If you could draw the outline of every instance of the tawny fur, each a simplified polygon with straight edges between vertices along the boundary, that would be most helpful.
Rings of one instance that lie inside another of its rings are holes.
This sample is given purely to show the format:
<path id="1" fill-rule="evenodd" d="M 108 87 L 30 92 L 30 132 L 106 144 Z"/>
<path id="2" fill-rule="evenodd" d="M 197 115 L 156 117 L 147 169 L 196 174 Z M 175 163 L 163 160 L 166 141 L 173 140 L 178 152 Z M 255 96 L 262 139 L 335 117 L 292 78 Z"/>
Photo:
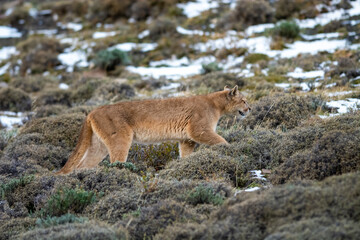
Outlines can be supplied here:
<path id="1" fill-rule="evenodd" d="M 128 152 L 132 142 L 147 143 L 155 143 L 170 140 L 174 140 L 179 141 L 180 157 L 184 157 L 192 153 L 196 143 L 211 145 L 220 144 L 228 144 L 225 139 L 215 132 L 216 126 L 219 119 L 222 115 L 229 113 L 238 113 L 245 114 L 251 109 L 243 95 L 238 90 L 237 86 L 232 89 L 226 88 L 222 91 L 200 96 L 122 102 L 116 104 L 99 107 L 91 112 L 87 117 L 83 125 L 78 143 L 74 151 L 65 165 L 57 174 L 66 174 L 76 169 L 96 167 L 101 160 L 109 153 L 111 162 L 119 161 L 124 162 L 127 160 Z"/>

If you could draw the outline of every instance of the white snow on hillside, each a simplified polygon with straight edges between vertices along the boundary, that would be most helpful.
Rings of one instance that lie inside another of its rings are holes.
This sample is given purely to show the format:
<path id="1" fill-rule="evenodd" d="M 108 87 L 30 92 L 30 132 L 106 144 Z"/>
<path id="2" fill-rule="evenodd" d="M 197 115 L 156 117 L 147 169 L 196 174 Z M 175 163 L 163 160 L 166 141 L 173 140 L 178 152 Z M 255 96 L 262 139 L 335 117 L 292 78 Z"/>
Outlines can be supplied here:
<path id="1" fill-rule="evenodd" d="M 6 60 L 10 58 L 12 54 L 13 55 L 18 53 L 16 49 L 16 47 L 12 46 L 8 46 L 10 47 L 6 47 L 0 48 L 0 61 L 2 60 Z"/>
<path id="2" fill-rule="evenodd" d="M 0 38 L 18 38 L 22 37 L 22 34 L 15 28 L 13 28 L 5 26 L 0 26 Z"/>

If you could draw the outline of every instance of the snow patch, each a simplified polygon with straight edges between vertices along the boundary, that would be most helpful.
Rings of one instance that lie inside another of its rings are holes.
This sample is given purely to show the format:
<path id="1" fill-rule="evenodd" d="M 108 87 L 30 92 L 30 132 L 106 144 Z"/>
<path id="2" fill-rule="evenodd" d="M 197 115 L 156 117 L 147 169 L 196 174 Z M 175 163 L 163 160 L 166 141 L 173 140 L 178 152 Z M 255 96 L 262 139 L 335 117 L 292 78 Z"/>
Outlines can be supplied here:
<path id="1" fill-rule="evenodd" d="M 245 34 L 248 36 L 250 36 L 256 33 L 261 33 L 265 31 L 266 29 L 270 29 L 275 27 L 275 24 L 269 23 L 264 24 L 254 25 L 249 27 L 245 30 Z"/>
<path id="2" fill-rule="evenodd" d="M 77 50 L 77 51 L 62 53 L 58 55 L 58 58 L 62 64 L 67 66 L 67 72 L 73 72 L 75 66 L 82 67 L 88 67 L 89 65 L 88 61 L 87 63 L 87 58 L 86 53 L 80 50 Z"/>
<path id="3" fill-rule="evenodd" d="M 0 75 L 1 75 L 5 74 L 8 69 L 9 68 L 11 64 L 9 63 L 5 64 L 4 66 L 0 67 Z"/>
<path id="4" fill-rule="evenodd" d="M 196 0 L 198 1 L 183 3 L 177 4 L 178 7 L 182 9 L 183 9 L 184 14 L 189 18 L 192 18 L 198 16 L 204 11 L 214 8 L 217 8 L 219 5 L 217 1 L 207 0 Z"/>
<path id="5" fill-rule="evenodd" d="M 18 38 L 22 37 L 22 34 L 15 28 L 13 28 L 5 26 L 0 26 L 0 38 Z"/>
<path id="6" fill-rule="evenodd" d="M 113 31 L 109 32 L 97 32 L 93 33 L 92 37 L 93 39 L 97 39 L 109 37 L 115 36 L 117 33 L 116 31 Z"/>
<path id="7" fill-rule="evenodd" d="M 0 112 L 0 123 L 8 129 L 11 129 L 13 125 L 22 125 L 25 118 L 26 117 L 24 113 L 20 112 L 16 113 L 14 112 L 6 111 L 4 112 Z"/>
<path id="8" fill-rule="evenodd" d="M 68 85 L 64 83 L 60 83 L 59 86 L 59 88 L 65 90 L 69 89 L 69 85 Z"/>
<path id="9" fill-rule="evenodd" d="M 118 49 L 126 52 L 130 51 L 134 49 L 138 49 L 144 52 L 146 52 L 154 50 L 158 45 L 157 43 L 136 43 L 129 42 L 125 43 L 121 43 L 116 45 L 109 48 L 109 50 Z"/>
<path id="10" fill-rule="evenodd" d="M 0 49 L 0 61 L 2 60 L 6 60 L 10 58 L 12 54 L 13 55 L 19 53 L 16 51 L 16 47 L 12 46 L 8 46 L 10 47 L 4 47 Z"/>
<path id="11" fill-rule="evenodd" d="M 318 77 L 323 78 L 325 74 L 326 73 L 322 70 L 317 70 L 313 71 L 305 72 L 301 68 L 297 67 L 294 71 L 295 72 L 289 72 L 287 75 L 287 76 L 295 78 L 307 79 L 310 78 L 316 78 Z"/>
<path id="12" fill-rule="evenodd" d="M 344 95 L 352 93 L 354 91 L 343 91 L 339 92 L 332 92 L 326 94 L 331 97 Z"/>

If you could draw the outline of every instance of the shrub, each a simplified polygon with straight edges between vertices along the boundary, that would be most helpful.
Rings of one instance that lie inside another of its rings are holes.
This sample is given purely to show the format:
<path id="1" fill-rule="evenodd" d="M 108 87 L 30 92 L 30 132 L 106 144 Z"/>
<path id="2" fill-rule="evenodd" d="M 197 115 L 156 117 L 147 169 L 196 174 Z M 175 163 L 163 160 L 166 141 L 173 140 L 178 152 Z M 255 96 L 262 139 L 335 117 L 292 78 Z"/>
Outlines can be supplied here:
<path id="1" fill-rule="evenodd" d="M 83 114 L 76 113 L 72 114 L 65 114 L 53 117 L 35 119 L 27 123 L 20 132 L 18 136 L 19 137 L 25 134 L 36 133 L 41 134 L 44 139 L 44 143 L 48 143 L 55 146 L 59 146 L 64 148 L 68 150 L 74 148 L 76 144 L 80 131 L 83 121 L 85 117 Z"/>
<path id="2" fill-rule="evenodd" d="M 71 93 L 71 97 L 72 101 L 77 103 L 81 103 L 85 102 L 91 98 L 96 90 L 103 84 L 103 81 L 99 79 L 93 79 L 83 78 L 75 84 L 73 92 Z"/>
<path id="3" fill-rule="evenodd" d="M 42 73 L 46 71 L 51 69 L 60 64 L 60 62 L 58 59 L 58 54 L 64 50 L 64 46 L 61 45 L 58 40 L 50 38 L 32 37 L 18 44 L 17 48 L 22 54 L 22 63 L 20 66 L 20 73 L 23 75 L 29 71 L 34 74 L 35 73 Z"/>
<path id="4" fill-rule="evenodd" d="M 83 217 L 78 217 L 75 215 L 68 213 L 59 217 L 51 217 L 49 216 L 45 218 L 37 218 L 36 223 L 37 227 L 45 228 L 48 227 L 55 226 L 68 223 L 83 223 L 87 221 L 88 221 L 88 219 Z"/>
<path id="5" fill-rule="evenodd" d="M 47 198 L 51 193 L 56 179 L 52 176 L 44 176 L 30 177 L 31 175 L 25 175 L 29 177 L 25 177 L 24 176 L 7 180 L 7 184 L 12 184 L 16 183 L 17 185 L 12 187 L 11 191 L 5 191 L 5 197 L 6 201 L 12 209 L 6 211 L 10 216 L 15 217 L 21 217 L 28 216 L 28 214 L 32 214 L 38 210 L 43 207 L 46 202 Z M 18 183 L 19 180 L 23 182 Z"/>
<path id="6" fill-rule="evenodd" d="M 314 105 L 314 102 L 304 97 L 299 97 L 291 95 L 278 95 L 271 97 L 263 97 L 256 103 L 252 107 L 252 111 L 243 121 L 243 126 L 253 129 L 257 126 L 261 126 L 269 128 L 275 128 L 279 127 L 284 129 L 290 129 L 296 127 L 303 120 L 307 119 L 311 114 L 315 112 L 318 106 Z"/>
<path id="7" fill-rule="evenodd" d="M 227 29 L 231 28 L 238 30 L 242 30 L 251 25 L 253 25 L 272 22 L 273 18 L 273 10 L 267 1 L 261 0 L 238 0 L 235 9 L 233 10 L 227 15 L 220 20 L 218 27 L 224 27 Z"/>
<path id="8" fill-rule="evenodd" d="M 334 76 L 344 74 L 350 79 L 360 76 L 360 71 L 356 62 L 356 61 L 350 58 L 344 57 L 340 57 L 338 60 L 338 64 L 335 69 L 334 68 L 331 72 L 331 76 Z"/>
<path id="9" fill-rule="evenodd" d="M 213 72 L 221 71 L 222 69 L 218 64 L 217 62 L 212 62 L 208 64 L 202 64 L 202 71 L 201 69 L 202 74 L 207 74 Z"/>
<path id="10" fill-rule="evenodd" d="M 28 230 L 29 229 L 33 228 L 35 225 L 35 219 L 28 217 L 24 217 L 26 218 L 13 218 L 5 220 L 2 220 L 0 226 L 0 231 L 1 233 L 0 238 L 1 240 L 5 240 L 13 238 L 17 238 L 19 234 Z"/>
<path id="11" fill-rule="evenodd" d="M 272 29 L 272 34 L 275 36 L 279 36 L 284 37 L 289 39 L 293 39 L 299 36 L 300 31 L 300 27 L 298 25 L 295 21 L 281 21 L 280 23 L 276 25 L 274 29 Z"/>
<path id="12" fill-rule="evenodd" d="M 141 189 L 132 189 L 124 188 L 120 190 L 112 192 L 105 196 L 99 201 L 88 208 L 86 210 L 92 217 L 103 220 L 106 220 L 107 222 L 114 223 L 120 220 L 127 214 L 138 209 L 140 205 Z"/>
<path id="13" fill-rule="evenodd" d="M 102 222 L 92 221 L 83 223 L 71 223 L 59 225 L 47 228 L 37 228 L 26 232 L 17 237 L 20 239 L 36 240 L 57 239 L 80 240 L 94 239 L 97 240 L 107 240 L 120 239 L 124 240 L 129 238 L 125 228 L 121 228 L 115 229 Z"/>
<path id="14" fill-rule="evenodd" d="M 121 162 L 117 161 L 113 163 L 110 163 L 107 159 L 103 161 L 102 160 L 101 165 L 104 165 L 105 167 L 112 168 L 127 169 L 131 171 L 136 172 L 137 170 L 137 168 L 133 163 L 129 162 Z"/>
<path id="15" fill-rule="evenodd" d="M 118 19 L 121 18 L 127 18 L 131 16 L 130 8 L 133 1 L 129 0 L 120 1 L 114 0 L 106 0 L 102 2 L 95 2 L 90 9 L 93 22 L 102 22 L 106 21 L 113 22 Z"/>
<path id="16" fill-rule="evenodd" d="M 19 89 L 15 89 L 11 87 L 7 87 L 9 88 L 4 88 L 0 89 L 0 110 L 12 111 L 16 112 L 27 111 L 31 110 L 31 100 L 29 96 L 26 93 Z"/>
<path id="17" fill-rule="evenodd" d="M 265 54 L 257 53 L 253 53 L 251 54 L 247 54 L 249 55 L 245 56 L 244 61 L 245 61 L 252 64 L 256 63 L 260 61 L 268 61 L 269 59 L 269 57 Z"/>
<path id="18" fill-rule="evenodd" d="M 52 105 L 59 104 L 67 106 L 71 106 L 71 92 L 68 90 L 56 89 L 53 89 L 42 92 L 39 96 L 35 101 L 35 105 L 38 106 Z"/>
<path id="19" fill-rule="evenodd" d="M 67 106 L 54 104 L 56 105 L 48 105 L 36 107 L 35 111 L 33 112 L 36 113 L 32 116 L 35 118 L 39 118 L 50 117 L 62 114 L 63 113 L 68 109 Z"/>
<path id="20" fill-rule="evenodd" d="M 6 146 L 11 139 L 16 136 L 17 132 L 17 130 L 12 130 L 0 129 L 0 154 L 2 150 L 3 151 Z M 1 157 L 1 153 L 0 155 Z"/>
<path id="21" fill-rule="evenodd" d="M 26 175 L 28 176 L 23 176 L 19 178 L 10 180 L 7 184 L 4 183 L 0 185 L 0 196 L 2 200 L 6 199 L 6 195 L 13 191 L 18 187 L 24 186 L 31 182 L 34 178 L 34 175 Z"/>
<path id="22" fill-rule="evenodd" d="M 163 37 L 170 38 L 170 39 L 174 37 L 177 34 L 176 25 L 173 21 L 167 18 L 160 18 L 155 21 L 149 26 L 149 38 L 154 41 L 156 41 Z"/>
<path id="23" fill-rule="evenodd" d="M 45 137 L 38 133 L 31 133 L 29 134 L 22 134 L 18 136 L 10 143 L 8 145 L 4 152 L 4 155 L 11 160 L 13 167 L 22 171 L 27 171 L 23 173 L 25 173 L 30 170 L 39 170 L 40 166 L 45 168 L 49 170 L 53 170 L 58 168 L 64 164 L 67 160 L 71 150 L 59 146 L 55 146 L 47 142 Z M 29 166 L 27 166 L 31 164 L 35 165 L 29 168 Z M 23 168 L 19 168 L 21 164 Z"/>
<path id="24" fill-rule="evenodd" d="M 299 18 L 315 18 L 318 13 L 318 12 L 315 6 L 321 2 L 317 1 L 295 0 L 278 0 L 275 4 L 275 17 L 278 19 Z"/>
<path id="25" fill-rule="evenodd" d="M 353 173 L 329 178 L 322 182 L 301 182 L 279 186 L 257 193 L 249 193 L 239 194 L 222 205 L 219 209 L 200 225 L 188 224 L 186 223 L 175 225 L 177 228 L 172 227 L 171 231 L 165 230 L 164 233 L 170 234 L 160 239 L 178 239 L 182 236 L 186 236 L 190 239 L 200 236 L 205 239 L 269 239 L 283 239 L 279 236 L 296 236 L 300 238 L 310 236 L 328 239 L 335 238 L 336 234 L 343 233 L 350 238 L 357 233 L 356 226 L 356 222 L 359 221 L 360 211 L 359 199 L 360 195 L 359 181 L 360 177 L 360 173 Z M 329 222 L 334 223 L 337 222 L 336 228 L 325 228 Z M 289 234 L 290 230 L 292 235 L 279 235 L 282 234 Z M 311 222 L 314 226 L 310 227 Z M 305 225 L 309 228 L 304 229 Z"/>
<path id="26" fill-rule="evenodd" d="M 207 180 L 211 179 L 216 180 L 229 181 L 233 182 L 235 186 L 242 185 L 241 181 L 242 179 L 242 167 L 239 161 L 236 160 L 231 157 L 223 155 L 217 152 L 208 149 L 204 149 L 204 150 L 196 152 L 180 160 L 175 160 L 166 165 L 165 169 L 159 172 L 160 177 L 167 179 L 174 179 L 181 180 L 185 179 L 200 180 Z"/>
<path id="27" fill-rule="evenodd" d="M 103 50 L 98 52 L 94 60 L 95 65 L 100 68 L 107 71 L 111 71 L 115 70 L 116 66 L 121 65 L 126 65 L 130 63 L 130 60 L 126 52 L 124 52 L 118 49 L 114 49 L 112 50 Z"/>
<path id="28" fill-rule="evenodd" d="M 123 191 L 124 188 L 131 189 L 141 189 L 142 185 L 140 181 L 138 175 L 132 172 L 127 169 L 107 168 L 99 168 L 95 169 L 91 169 L 73 172 L 70 176 L 75 179 L 81 181 L 83 189 L 90 191 L 99 192 L 103 192 L 106 194 L 113 192 L 119 191 Z"/>
<path id="29" fill-rule="evenodd" d="M 358 131 L 344 132 L 336 130 L 334 131 L 330 131 L 326 133 L 313 144 L 311 150 L 304 151 L 293 155 L 277 168 L 271 178 L 271 181 L 276 184 L 284 183 L 291 180 L 300 179 L 311 179 L 322 180 L 327 177 L 360 170 L 360 150 L 356 147 L 360 138 L 360 132 Z"/>
<path id="30" fill-rule="evenodd" d="M 135 96 L 135 92 L 134 88 L 127 84 L 116 81 L 111 82 L 100 86 L 98 89 L 94 91 L 93 96 L 89 101 L 88 99 L 88 103 L 93 103 L 98 105 L 101 104 L 105 104 L 111 102 L 111 103 L 126 99 L 129 99 Z"/>
<path id="31" fill-rule="evenodd" d="M 182 205 L 173 201 L 165 200 L 166 201 L 161 201 L 155 204 L 140 210 L 140 216 L 132 220 L 128 226 L 129 233 L 136 239 L 151 238 L 157 233 L 168 226 L 181 219 L 191 218 L 192 214 L 187 211 Z M 124 225 L 128 223 L 127 220 Z"/>
<path id="32" fill-rule="evenodd" d="M 151 6 L 148 0 L 137 0 L 131 7 L 132 17 L 136 20 L 146 20 L 146 19 L 151 13 Z"/>
<path id="33" fill-rule="evenodd" d="M 96 201 L 96 197 L 95 192 L 91 191 L 86 191 L 78 188 L 74 189 L 65 188 L 58 190 L 55 194 L 51 195 L 46 205 L 39 213 L 43 216 L 60 216 L 69 212 L 81 213 L 87 205 L 91 204 Z"/>
<path id="34" fill-rule="evenodd" d="M 189 192 L 186 199 L 189 203 L 194 205 L 207 203 L 205 204 L 221 205 L 224 201 L 224 197 L 219 194 L 215 194 L 213 188 L 200 185 L 201 186 L 196 187 L 193 191 Z"/>
<path id="35" fill-rule="evenodd" d="M 48 80 L 46 79 L 42 76 L 26 76 L 24 77 L 19 77 L 12 80 L 9 85 L 15 88 L 19 88 L 27 93 L 38 92 L 43 89 L 45 85 Z"/>
<path id="36" fill-rule="evenodd" d="M 143 192 L 142 196 L 139 202 L 142 206 L 146 206 L 157 203 L 159 199 L 166 200 L 164 199 L 173 200 L 179 202 L 187 202 L 187 198 L 189 194 L 199 187 L 212 189 L 213 196 L 219 196 L 223 199 L 230 197 L 232 194 L 231 190 L 232 190 L 231 186 L 225 182 L 220 181 L 192 180 L 182 179 L 184 180 L 167 180 L 155 178 L 152 182 L 152 185 Z M 209 195 L 212 200 L 216 198 Z"/>
<path id="37" fill-rule="evenodd" d="M 213 73 L 209 73 L 202 76 L 192 78 L 187 85 L 191 90 L 200 91 L 205 88 L 205 92 L 210 92 L 219 91 L 223 90 L 225 86 L 233 87 L 233 86 L 237 85 L 241 88 L 245 85 L 245 81 L 241 78 L 237 77 L 235 74 L 218 72 L 211 72 Z"/>
<path id="38" fill-rule="evenodd" d="M 160 144 L 155 144 L 145 145 L 133 144 L 129 151 L 128 160 L 135 163 L 135 164 L 140 166 L 144 164 L 148 167 L 152 167 L 156 170 L 160 170 L 164 168 L 165 165 L 172 160 L 177 158 L 179 156 L 177 143 L 167 142 Z"/>

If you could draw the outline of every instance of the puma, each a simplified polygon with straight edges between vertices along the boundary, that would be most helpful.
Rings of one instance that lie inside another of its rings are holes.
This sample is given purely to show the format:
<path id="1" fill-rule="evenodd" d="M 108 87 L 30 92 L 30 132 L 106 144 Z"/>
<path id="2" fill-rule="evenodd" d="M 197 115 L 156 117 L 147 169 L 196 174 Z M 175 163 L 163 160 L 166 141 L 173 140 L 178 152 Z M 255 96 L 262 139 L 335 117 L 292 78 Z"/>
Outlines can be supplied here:
<path id="1" fill-rule="evenodd" d="M 196 143 L 212 145 L 219 144 L 228 144 L 226 140 L 215 132 L 217 123 L 221 116 L 228 113 L 234 113 L 245 116 L 251 109 L 247 102 L 246 98 L 240 93 L 237 86 L 232 89 L 226 87 L 221 91 L 199 96 L 134 101 L 122 102 L 111 105 L 102 106 L 94 110 L 88 114 L 82 127 L 80 136 L 76 148 L 62 169 L 56 174 L 66 174 L 76 169 L 89 168 L 96 167 L 101 160 L 109 153 L 111 162 L 119 161 L 124 162 L 127 160 L 128 152 L 132 142 L 145 143 L 153 143 L 171 140 L 179 141 L 180 157 L 182 158 L 192 153 Z"/>

